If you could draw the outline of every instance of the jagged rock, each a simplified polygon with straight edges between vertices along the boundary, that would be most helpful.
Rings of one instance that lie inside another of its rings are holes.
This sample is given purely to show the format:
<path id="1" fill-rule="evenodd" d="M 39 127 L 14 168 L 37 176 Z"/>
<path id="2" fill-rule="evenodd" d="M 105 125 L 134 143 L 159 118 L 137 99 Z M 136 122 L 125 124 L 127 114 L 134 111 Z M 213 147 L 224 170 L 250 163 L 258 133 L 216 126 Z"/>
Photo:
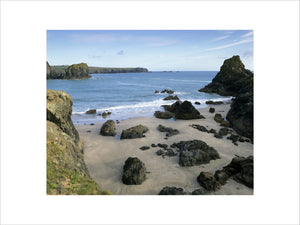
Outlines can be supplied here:
<path id="1" fill-rule="evenodd" d="M 161 149 L 160 149 L 156 152 L 157 156 L 158 154 L 159 156 L 164 154 L 164 151 Z"/>
<path id="2" fill-rule="evenodd" d="M 215 129 L 214 130 L 213 128 L 209 130 L 209 134 L 210 133 L 216 134 L 217 133 Z"/>
<path id="3" fill-rule="evenodd" d="M 170 106 L 165 106 L 165 109 L 175 114 L 175 118 L 178 119 L 190 120 L 191 119 L 199 119 L 204 118 L 197 109 L 195 109 L 191 102 L 187 101 L 181 102 L 182 101 L 177 101 Z"/>
<path id="4" fill-rule="evenodd" d="M 249 70 L 246 69 L 239 56 L 233 56 L 232 58 L 226 59 L 220 69 L 220 70 L 214 78 L 211 83 L 210 83 L 203 88 L 199 90 L 200 92 L 215 93 L 224 96 L 237 96 L 238 94 L 247 92 L 252 89 L 253 91 L 253 73 Z"/>
<path id="5" fill-rule="evenodd" d="M 86 110 L 86 114 L 96 114 L 96 109 L 91 109 L 87 111 Z"/>
<path id="6" fill-rule="evenodd" d="M 169 119 L 173 117 L 173 116 L 174 115 L 169 112 L 156 111 L 154 114 L 154 115 L 156 118 L 165 119 Z"/>
<path id="7" fill-rule="evenodd" d="M 211 159 L 212 160 L 219 159 L 220 157 L 218 153 L 214 148 L 209 146 L 204 142 L 200 140 L 193 140 L 191 141 L 182 141 L 178 143 L 174 143 L 173 142 L 172 147 L 176 147 L 178 148 L 180 153 L 179 158 L 179 164 L 182 166 L 191 166 L 205 164 L 209 163 Z"/>
<path id="8" fill-rule="evenodd" d="M 157 91 L 156 89 L 155 94 L 159 93 L 158 89 Z"/>
<path id="9" fill-rule="evenodd" d="M 170 95 L 170 96 L 164 98 L 163 100 L 179 100 L 178 96 L 177 95 L 173 96 Z"/>
<path id="10" fill-rule="evenodd" d="M 229 121 L 227 120 L 223 120 L 220 124 L 220 126 L 229 127 L 227 128 L 231 127 L 231 125 Z"/>
<path id="11" fill-rule="evenodd" d="M 172 187 L 167 186 L 163 188 L 159 193 L 159 195 L 184 195 L 186 194 L 182 188 Z"/>
<path id="12" fill-rule="evenodd" d="M 120 139 L 128 139 L 141 138 L 146 136 L 144 135 L 143 134 L 149 130 L 146 126 L 140 125 L 136 125 L 138 126 L 132 127 L 130 128 L 122 131 Z"/>
<path id="13" fill-rule="evenodd" d="M 158 147 L 160 147 L 166 149 L 168 146 L 169 145 L 165 144 L 158 143 Z"/>
<path id="14" fill-rule="evenodd" d="M 206 190 L 200 189 L 196 189 L 190 194 L 195 195 L 204 195 L 208 193 L 208 191 Z"/>
<path id="15" fill-rule="evenodd" d="M 124 184 L 131 185 L 137 185 L 141 184 L 145 181 L 146 177 L 146 169 L 145 165 L 139 158 L 135 157 L 129 157 L 125 162 L 125 164 L 123 168 L 123 173 L 122 180 Z"/>
<path id="16" fill-rule="evenodd" d="M 180 133 L 179 132 L 177 129 L 173 129 L 169 127 L 166 127 L 160 124 L 159 125 L 157 129 L 161 132 L 166 132 L 166 136 L 169 137 Z"/>
<path id="17" fill-rule="evenodd" d="M 217 113 L 216 113 L 214 117 L 214 120 L 219 123 L 220 123 L 225 119 L 223 119 L 221 114 Z"/>
<path id="18" fill-rule="evenodd" d="M 193 104 L 200 105 L 201 103 L 197 101 Z"/>
<path id="19" fill-rule="evenodd" d="M 166 89 L 165 88 L 162 92 L 161 90 L 161 93 L 165 93 L 172 94 L 174 93 L 174 91 Z"/>
<path id="20" fill-rule="evenodd" d="M 151 144 L 151 147 L 157 147 L 157 145 L 155 144 Z"/>
<path id="21" fill-rule="evenodd" d="M 201 172 L 197 178 L 197 180 L 201 186 L 205 188 L 208 191 L 215 191 L 219 189 L 220 189 L 220 185 L 215 179 L 213 174 L 208 172 Z"/>
<path id="22" fill-rule="evenodd" d="M 220 128 L 219 132 L 217 133 L 222 136 L 225 136 L 231 131 L 227 128 Z"/>
<path id="23" fill-rule="evenodd" d="M 215 108 L 211 108 L 213 107 L 209 108 L 209 112 L 212 113 L 216 112 L 215 111 Z"/>
<path id="24" fill-rule="evenodd" d="M 221 170 L 217 170 L 214 175 L 215 180 L 221 184 L 222 185 L 224 185 L 227 181 L 229 177 L 227 176 L 229 175 L 225 174 L 227 173 Z"/>
<path id="25" fill-rule="evenodd" d="M 115 122 L 113 120 L 109 120 L 105 122 L 101 128 L 100 133 L 101 135 L 106 136 L 114 136 L 116 135 L 115 128 Z"/>

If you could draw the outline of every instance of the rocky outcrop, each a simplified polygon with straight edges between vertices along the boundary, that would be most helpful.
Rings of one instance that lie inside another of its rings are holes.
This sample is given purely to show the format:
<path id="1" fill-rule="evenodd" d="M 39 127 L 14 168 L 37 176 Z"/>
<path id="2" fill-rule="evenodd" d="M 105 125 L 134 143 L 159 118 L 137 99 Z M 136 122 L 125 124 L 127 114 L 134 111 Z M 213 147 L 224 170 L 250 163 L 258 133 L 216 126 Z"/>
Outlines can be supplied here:
<path id="1" fill-rule="evenodd" d="M 215 93 L 224 96 L 237 96 L 238 94 L 247 92 L 253 89 L 253 74 L 250 70 L 246 69 L 239 56 L 238 55 L 225 60 L 223 64 L 220 69 L 220 70 L 214 78 L 211 83 L 210 83 L 203 88 L 199 90 L 200 92 Z"/>
<path id="2" fill-rule="evenodd" d="M 173 96 L 171 95 L 166 97 L 162 100 L 179 100 L 178 96 L 177 95 Z"/>
<path id="3" fill-rule="evenodd" d="M 197 180 L 201 186 L 205 188 L 208 191 L 218 191 L 216 190 L 220 189 L 220 183 L 216 181 L 214 175 L 212 173 L 206 172 L 201 172 L 197 178 Z"/>
<path id="4" fill-rule="evenodd" d="M 163 93 L 173 94 L 175 92 L 173 90 L 165 89 L 162 91 L 160 92 Z"/>
<path id="5" fill-rule="evenodd" d="M 169 112 L 155 111 L 154 115 L 156 118 L 163 119 L 169 119 L 173 117 L 173 116 L 174 115 Z"/>
<path id="6" fill-rule="evenodd" d="M 169 106 L 170 105 L 166 105 L 164 106 L 165 110 L 166 110 L 175 114 L 175 118 L 178 119 L 188 120 L 193 119 L 200 119 L 204 118 L 197 109 L 195 109 L 191 102 L 187 101 L 182 102 L 180 101 L 176 101 L 176 102 Z"/>
<path id="7" fill-rule="evenodd" d="M 89 109 L 91 110 L 87 110 L 86 113 L 87 114 L 96 114 L 97 113 L 96 109 Z"/>
<path id="8" fill-rule="evenodd" d="M 85 79 L 90 78 L 88 65 L 86 63 L 74 64 L 64 69 L 56 70 L 56 69 L 51 67 L 47 61 L 47 79 Z"/>
<path id="9" fill-rule="evenodd" d="M 101 128 L 100 133 L 103 136 L 114 136 L 116 135 L 115 126 L 115 122 L 113 120 L 109 120 L 107 121 L 103 124 Z"/>
<path id="10" fill-rule="evenodd" d="M 89 73 L 91 74 L 108 73 L 137 73 L 148 72 L 148 69 L 139 67 L 131 68 L 118 68 L 100 67 L 89 67 Z"/>
<path id="11" fill-rule="evenodd" d="M 176 147 L 178 148 L 180 153 L 179 158 L 179 164 L 182 166 L 191 166 L 205 164 L 209 163 L 211 159 L 212 160 L 219 159 L 220 157 L 218 153 L 214 148 L 209 146 L 204 142 L 200 140 L 193 140 L 191 141 L 182 141 L 178 143 L 173 143 L 171 147 Z"/>
<path id="12" fill-rule="evenodd" d="M 125 164 L 123 168 L 123 173 L 122 180 L 124 184 L 131 185 L 137 185 L 141 184 L 145 181 L 146 177 L 146 169 L 145 165 L 139 158 L 135 157 L 129 157 L 125 162 Z"/>
<path id="13" fill-rule="evenodd" d="M 100 194 L 105 192 L 100 192 L 99 187 L 90 177 L 88 170 L 84 162 L 83 155 L 83 146 L 78 133 L 71 120 L 72 106 L 72 97 L 63 91 L 59 91 L 47 90 L 47 194 L 55 194 L 53 195 L 62 194 Z"/>
<path id="14" fill-rule="evenodd" d="M 122 131 L 121 136 L 120 138 L 123 139 L 132 139 L 145 137 L 144 133 L 145 133 L 149 130 L 146 126 L 140 125 L 136 125 L 138 126 L 132 127 L 130 128 Z"/>
<path id="15" fill-rule="evenodd" d="M 249 70 L 245 69 L 244 65 L 241 61 L 239 56 L 234 56 L 231 58 L 225 60 L 220 70 L 210 84 L 199 90 L 199 91 L 203 92 L 216 93 L 225 96 L 235 96 L 232 102 L 231 107 L 226 117 L 230 124 L 237 133 L 241 135 L 245 136 L 253 140 L 253 73 Z"/>
<path id="16" fill-rule="evenodd" d="M 179 131 L 177 129 L 169 128 L 171 127 L 166 127 L 160 124 L 159 125 L 157 129 L 161 132 L 166 132 L 166 137 L 169 137 L 174 135 L 179 134 Z"/>

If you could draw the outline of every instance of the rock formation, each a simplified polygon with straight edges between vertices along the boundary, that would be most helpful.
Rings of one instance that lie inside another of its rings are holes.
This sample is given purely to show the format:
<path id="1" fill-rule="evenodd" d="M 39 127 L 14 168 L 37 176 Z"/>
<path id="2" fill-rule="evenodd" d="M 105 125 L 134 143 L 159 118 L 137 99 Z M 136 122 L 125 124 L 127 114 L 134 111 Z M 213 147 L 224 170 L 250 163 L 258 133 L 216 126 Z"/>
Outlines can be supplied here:
<path id="1" fill-rule="evenodd" d="M 113 120 L 109 120 L 107 121 L 103 124 L 101 128 L 100 133 L 103 136 L 114 136 L 116 135 L 115 126 L 115 122 Z"/>
<path id="2" fill-rule="evenodd" d="M 47 194 L 69 194 L 101 194 L 105 193 L 99 190 L 99 186 L 91 179 L 83 158 L 83 146 L 78 133 L 71 120 L 72 106 L 73 102 L 71 97 L 63 91 L 59 91 L 47 90 Z"/>
<path id="3" fill-rule="evenodd" d="M 70 66 L 69 66 L 65 69 L 57 70 L 51 67 L 47 61 L 47 79 L 85 79 L 90 78 L 88 65 L 86 63 L 74 64 Z"/>
<path id="4" fill-rule="evenodd" d="M 122 180 L 124 184 L 131 185 L 137 185 L 141 184 L 145 181 L 146 177 L 146 169 L 145 165 L 139 158 L 135 157 L 129 157 L 125 162 L 125 164 L 123 168 L 123 173 Z"/>
<path id="5" fill-rule="evenodd" d="M 138 126 L 132 127 L 130 128 L 122 131 L 120 139 L 128 139 L 141 138 L 146 136 L 143 134 L 149 130 L 146 126 L 140 125 L 136 125 Z"/>

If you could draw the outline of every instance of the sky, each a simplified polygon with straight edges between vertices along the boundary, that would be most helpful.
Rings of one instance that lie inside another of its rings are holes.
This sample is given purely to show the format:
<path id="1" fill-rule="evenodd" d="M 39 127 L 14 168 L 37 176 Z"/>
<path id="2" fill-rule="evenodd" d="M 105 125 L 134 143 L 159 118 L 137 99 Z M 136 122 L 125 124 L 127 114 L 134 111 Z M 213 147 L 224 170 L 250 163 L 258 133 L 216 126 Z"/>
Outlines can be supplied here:
<path id="1" fill-rule="evenodd" d="M 84 62 L 90 66 L 107 67 L 144 67 L 151 71 L 199 71 L 203 70 L 218 71 L 224 60 L 238 54 L 247 69 L 253 70 L 253 30 L 47 30 L 47 60 L 50 65 L 69 65 Z"/>

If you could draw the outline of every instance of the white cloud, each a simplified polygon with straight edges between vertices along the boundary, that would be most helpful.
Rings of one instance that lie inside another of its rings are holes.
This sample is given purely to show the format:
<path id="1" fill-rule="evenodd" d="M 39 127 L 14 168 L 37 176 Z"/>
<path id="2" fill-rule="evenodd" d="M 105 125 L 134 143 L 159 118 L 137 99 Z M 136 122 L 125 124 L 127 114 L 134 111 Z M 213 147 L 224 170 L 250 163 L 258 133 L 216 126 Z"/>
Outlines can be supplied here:
<path id="1" fill-rule="evenodd" d="M 217 41 L 225 39 L 231 36 L 229 35 L 224 35 L 226 36 L 221 36 L 214 39 L 211 41 Z"/>
<path id="2" fill-rule="evenodd" d="M 241 36 L 242 38 L 246 37 L 253 36 L 253 31 L 251 31 Z"/>
<path id="3" fill-rule="evenodd" d="M 239 41 L 224 45 L 208 49 L 204 50 L 205 51 L 210 51 L 222 49 L 238 45 L 251 42 L 254 40 L 251 38 L 246 38 L 248 39 L 244 39 L 240 41 Z"/>

